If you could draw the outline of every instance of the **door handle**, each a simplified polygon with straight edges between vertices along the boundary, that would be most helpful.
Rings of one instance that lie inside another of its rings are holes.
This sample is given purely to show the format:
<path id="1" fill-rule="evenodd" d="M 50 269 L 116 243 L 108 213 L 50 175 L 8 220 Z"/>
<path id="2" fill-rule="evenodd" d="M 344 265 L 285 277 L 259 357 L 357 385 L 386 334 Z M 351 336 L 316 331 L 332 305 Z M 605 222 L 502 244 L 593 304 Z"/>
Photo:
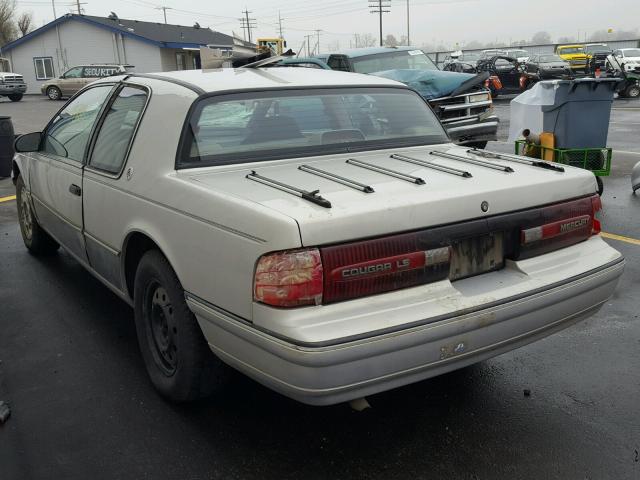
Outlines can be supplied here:
<path id="1" fill-rule="evenodd" d="M 74 184 L 71 184 L 69 187 L 69 192 L 77 196 L 81 196 L 82 190 L 80 187 Z"/>

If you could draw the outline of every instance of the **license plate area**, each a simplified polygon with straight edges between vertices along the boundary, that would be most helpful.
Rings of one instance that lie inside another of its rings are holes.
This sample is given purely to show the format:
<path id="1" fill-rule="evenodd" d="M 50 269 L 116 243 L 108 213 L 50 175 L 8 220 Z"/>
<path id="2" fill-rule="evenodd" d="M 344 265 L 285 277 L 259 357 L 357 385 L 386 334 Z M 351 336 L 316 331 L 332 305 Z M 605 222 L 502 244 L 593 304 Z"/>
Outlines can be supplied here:
<path id="1" fill-rule="evenodd" d="M 504 239 L 502 233 L 493 233 L 454 241 L 452 244 L 450 271 L 449 279 L 452 281 L 500 269 L 504 266 Z"/>

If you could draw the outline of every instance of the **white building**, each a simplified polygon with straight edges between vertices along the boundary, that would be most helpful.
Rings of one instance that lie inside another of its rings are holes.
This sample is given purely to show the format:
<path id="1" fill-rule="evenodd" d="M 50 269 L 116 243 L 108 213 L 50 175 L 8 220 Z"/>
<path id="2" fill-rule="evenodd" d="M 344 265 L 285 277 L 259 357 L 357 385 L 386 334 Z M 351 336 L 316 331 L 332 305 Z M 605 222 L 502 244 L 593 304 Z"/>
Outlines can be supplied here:
<path id="1" fill-rule="evenodd" d="M 48 79 L 59 76 L 76 64 L 109 63 L 134 65 L 137 73 L 194 69 L 200 68 L 200 46 L 206 46 L 224 51 L 233 49 L 234 39 L 230 36 L 196 25 L 192 27 L 121 19 L 112 14 L 109 18 L 72 14 L 67 14 L 0 48 L 0 57 L 6 57 L 11 61 L 14 72 L 23 75 L 28 87 L 27 93 L 40 93 L 40 84 Z"/>

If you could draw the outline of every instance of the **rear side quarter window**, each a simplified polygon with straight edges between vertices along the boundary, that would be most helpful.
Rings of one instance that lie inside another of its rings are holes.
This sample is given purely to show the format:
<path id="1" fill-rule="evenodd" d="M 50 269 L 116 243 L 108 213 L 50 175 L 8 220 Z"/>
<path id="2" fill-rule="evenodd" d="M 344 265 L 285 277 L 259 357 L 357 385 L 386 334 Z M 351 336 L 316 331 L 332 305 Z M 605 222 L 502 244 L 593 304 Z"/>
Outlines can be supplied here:
<path id="1" fill-rule="evenodd" d="M 92 151 L 89 167 L 114 175 L 118 174 L 122 169 L 131 143 L 148 99 L 148 93 L 144 88 L 125 86 L 118 93 L 109 106 L 98 131 Z"/>

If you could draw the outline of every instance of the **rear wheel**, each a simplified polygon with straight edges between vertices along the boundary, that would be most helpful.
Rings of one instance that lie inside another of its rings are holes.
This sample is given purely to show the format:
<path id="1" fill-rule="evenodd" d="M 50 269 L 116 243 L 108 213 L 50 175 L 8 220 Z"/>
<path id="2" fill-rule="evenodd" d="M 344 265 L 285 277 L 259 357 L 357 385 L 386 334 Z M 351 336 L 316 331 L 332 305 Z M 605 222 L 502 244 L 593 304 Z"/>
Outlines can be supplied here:
<path id="1" fill-rule="evenodd" d="M 47 233 L 40 227 L 34 215 L 26 188 L 21 175 L 19 175 L 16 184 L 17 206 L 20 228 L 24 244 L 28 248 L 29 252 L 35 255 L 51 255 L 59 249 L 59 244 Z"/>
<path id="2" fill-rule="evenodd" d="M 187 306 L 182 287 L 175 273 L 164 256 L 158 250 L 151 250 L 145 254 L 140 261 L 136 274 L 134 288 L 135 320 L 139 344 L 146 368 L 153 385 L 163 396 L 175 402 L 191 401 L 207 395 L 225 382 L 229 368 L 213 355 L 205 339 L 194 315 Z"/>
<path id="3" fill-rule="evenodd" d="M 598 189 L 597 193 L 601 196 L 604 190 L 604 186 L 603 181 L 600 176 L 596 176 L 596 180 Z"/>
<path id="4" fill-rule="evenodd" d="M 16 102 L 20 101 L 23 97 L 23 94 L 12 94 L 7 97 L 11 100 L 11 101 Z"/>
<path id="5" fill-rule="evenodd" d="M 49 99 L 54 100 L 60 100 L 62 96 L 61 91 L 58 87 L 52 86 L 51 86 L 47 88 L 46 93 Z"/>

